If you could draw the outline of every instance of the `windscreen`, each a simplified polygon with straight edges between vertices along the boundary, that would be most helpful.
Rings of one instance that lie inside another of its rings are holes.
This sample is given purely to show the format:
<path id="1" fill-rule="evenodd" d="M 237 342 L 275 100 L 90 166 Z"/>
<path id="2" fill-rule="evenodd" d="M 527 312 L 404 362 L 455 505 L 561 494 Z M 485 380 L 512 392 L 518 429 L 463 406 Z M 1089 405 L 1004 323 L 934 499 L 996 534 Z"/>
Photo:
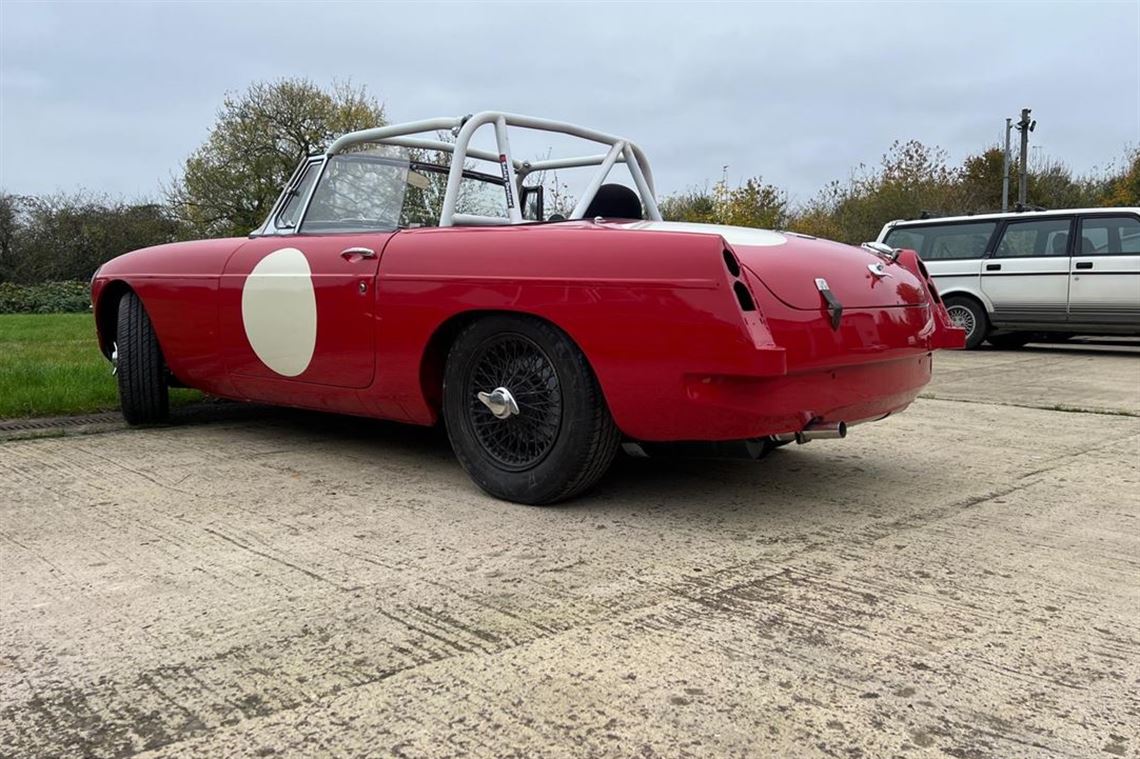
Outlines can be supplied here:
<path id="1" fill-rule="evenodd" d="M 446 154 L 423 155 L 424 151 L 411 151 L 390 146 L 372 146 L 368 149 L 337 155 L 330 158 L 315 189 L 301 229 L 303 233 L 331 233 L 357 231 L 381 231 L 438 225 L 447 186 L 450 156 Z M 501 178 L 465 170 L 459 186 L 457 213 L 507 218 L 506 196 Z"/>

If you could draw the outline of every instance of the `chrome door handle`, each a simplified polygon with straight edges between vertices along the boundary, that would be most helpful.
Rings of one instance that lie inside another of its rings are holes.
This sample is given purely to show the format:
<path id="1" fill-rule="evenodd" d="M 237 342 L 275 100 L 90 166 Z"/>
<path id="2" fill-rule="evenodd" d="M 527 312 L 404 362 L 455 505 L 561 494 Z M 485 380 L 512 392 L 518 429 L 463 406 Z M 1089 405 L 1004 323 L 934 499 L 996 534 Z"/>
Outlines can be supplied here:
<path id="1" fill-rule="evenodd" d="M 344 250 L 340 253 L 341 257 L 347 260 L 354 256 L 357 256 L 361 258 L 374 258 L 376 255 L 374 250 L 363 247 L 351 247 Z"/>

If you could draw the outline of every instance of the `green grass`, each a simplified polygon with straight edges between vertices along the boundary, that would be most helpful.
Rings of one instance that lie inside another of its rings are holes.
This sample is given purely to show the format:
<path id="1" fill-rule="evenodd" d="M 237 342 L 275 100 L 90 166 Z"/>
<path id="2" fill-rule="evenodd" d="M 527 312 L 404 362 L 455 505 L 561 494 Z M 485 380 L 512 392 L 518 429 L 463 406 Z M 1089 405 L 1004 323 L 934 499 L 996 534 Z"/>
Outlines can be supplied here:
<path id="1" fill-rule="evenodd" d="M 0 418 L 67 415 L 116 409 L 118 405 L 116 382 L 110 371 L 110 363 L 99 353 L 92 314 L 26 314 L 0 315 Z M 197 391 L 171 390 L 171 404 L 182 404 L 202 398 Z"/>

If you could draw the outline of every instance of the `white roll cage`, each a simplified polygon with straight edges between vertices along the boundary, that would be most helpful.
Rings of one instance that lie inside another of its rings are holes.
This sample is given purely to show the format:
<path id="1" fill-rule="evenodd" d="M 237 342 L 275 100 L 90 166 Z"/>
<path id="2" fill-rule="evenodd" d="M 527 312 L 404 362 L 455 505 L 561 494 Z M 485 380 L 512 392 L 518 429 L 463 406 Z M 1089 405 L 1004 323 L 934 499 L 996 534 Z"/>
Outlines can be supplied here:
<path id="1" fill-rule="evenodd" d="M 570 215 L 570 219 L 581 219 L 601 186 L 616 163 L 626 163 L 648 219 L 661 221 L 650 167 L 642 149 L 630 140 L 568 123 L 495 111 L 485 111 L 463 117 L 442 117 L 350 132 L 335 140 L 320 160 L 323 165 L 332 157 L 358 145 L 375 144 L 445 152 L 453 154 L 438 226 L 520 224 L 525 222 L 520 202 L 524 178 L 535 172 L 568 168 L 598 166 Z M 508 218 L 457 213 L 456 209 L 465 163 L 468 158 L 494 162 L 500 165 L 504 182 Z M 508 133 L 510 127 L 565 134 L 609 146 L 609 150 L 603 154 L 525 161 L 515 159 L 511 151 Z M 471 147 L 470 142 L 476 131 L 489 124 L 493 125 L 498 154 Z M 279 208 L 289 191 L 288 186 L 268 219 L 258 232 L 270 233 Z M 455 137 L 454 143 L 446 142 L 433 135 L 441 131 L 450 131 Z M 303 163 L 289 188 L 307 164 Z M 303 214 L 310 198 L 305 198 Z"/>

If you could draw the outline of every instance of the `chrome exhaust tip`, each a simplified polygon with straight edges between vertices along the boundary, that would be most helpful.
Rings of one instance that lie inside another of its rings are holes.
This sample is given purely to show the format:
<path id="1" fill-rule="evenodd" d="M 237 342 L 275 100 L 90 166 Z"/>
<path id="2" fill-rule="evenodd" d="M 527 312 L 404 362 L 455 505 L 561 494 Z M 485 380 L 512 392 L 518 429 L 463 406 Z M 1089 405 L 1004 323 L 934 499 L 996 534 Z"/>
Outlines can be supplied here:
<path id="1" fill-rule="evenodd" d="M 773 435 L 772 439 L 777 442 L 790 442 L 794 441 L 800 445 L 814 440 L 835 439 L 842 439 L 846 437 L 847 431 L 847 424 L 843 421 L 834 423 L 820 423 L 808 425 L 803 431 Z"/>

